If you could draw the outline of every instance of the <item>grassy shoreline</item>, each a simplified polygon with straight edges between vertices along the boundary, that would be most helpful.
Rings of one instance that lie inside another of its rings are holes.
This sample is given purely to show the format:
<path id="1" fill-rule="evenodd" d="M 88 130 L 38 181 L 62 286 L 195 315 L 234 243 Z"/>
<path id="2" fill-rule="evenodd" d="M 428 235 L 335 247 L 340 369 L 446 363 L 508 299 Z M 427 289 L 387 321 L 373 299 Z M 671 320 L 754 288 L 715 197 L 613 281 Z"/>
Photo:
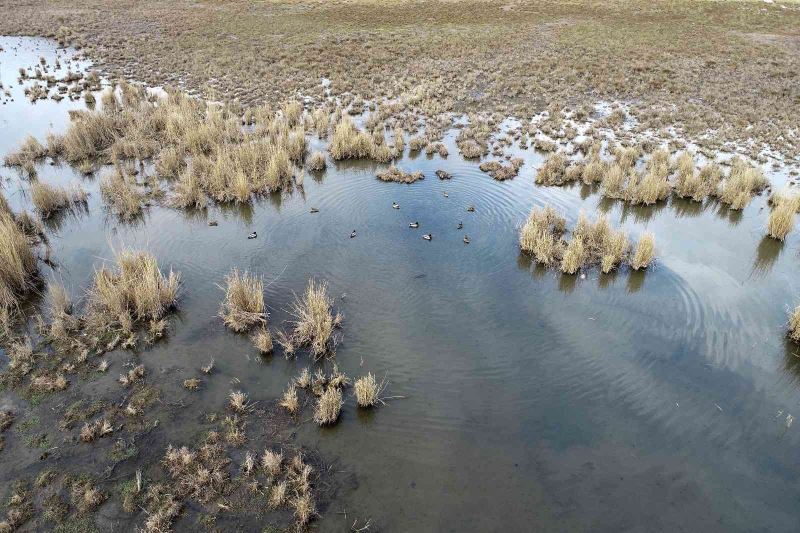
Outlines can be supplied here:
<path id="1" fill-rule="evenodd" d="M 697 138 L 711 128 L 716 139 L 766 142 L 784 154 L 795 154 L 798 141 L 791 122 L 800 110 L 795 74 L 800 66 L 800 5 L 794 3 L 679 1 L 655 4 L 644 2 L 502 2 L 498 1 L 396 2 L 368 1 L 313 2 L 277 1 L 256 4 L 238 1 L 224 3 L 153 2 L 119 3 L 102 0 L 71 2 L 0 2 L 7 16 L 0 24 L 0 34 L 29 34 L 55 37 L 84 49 L 108 73 L 157 85 L 182 83 L 208 97 L 277 105 L 301 94 L 323 100 L 322 77 L 330 79 L 332 93 L 376 102 L 396 98 L 420 86 L 430 94 L 421 110 L 428 118 L 449 111 L 483 112 L 528 117 L 553 103 L 573 108 L 603 100 L 628 102 L 641 126 L 653 129 L 674 126 Z"/>

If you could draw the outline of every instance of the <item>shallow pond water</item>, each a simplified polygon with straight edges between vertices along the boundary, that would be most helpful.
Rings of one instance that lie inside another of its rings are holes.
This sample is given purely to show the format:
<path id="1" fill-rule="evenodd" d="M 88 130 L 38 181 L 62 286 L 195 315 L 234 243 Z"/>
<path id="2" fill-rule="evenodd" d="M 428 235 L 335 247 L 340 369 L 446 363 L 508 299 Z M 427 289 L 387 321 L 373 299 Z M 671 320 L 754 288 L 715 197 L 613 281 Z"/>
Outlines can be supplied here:
<path id="1" fill-rule="evenodd" d="M 229 333 L 217 317 L 224 276 L 233 266 L 265 274 L 271 325 L 279 327 L 293 298 L 311 278 L 326 280 L 345 319 L 336 361 L 351 377 L 370 371 L 390 382 L 386 395 L 403 396 L 372 412 L 359 411 L 349 397 L 338 425 L 322 431 L 308 419 L 299 425 L 297 438 L 354 476 L 315 525 L 319 531 L 340 531 L 369 518 L 380 531 L 665 530 L 795 530 L 798 522 L 799 427 L 787 425 L 787 415 L 798 416 L 800 348 L 784 341 L 787 316 L 800 294 L 798 232 L 782 244 L 763 238 L 767 218 L 766 197 L 758 197 L 743 212 L 673 200 L 653 208 L 632 208 L 603 200 L 595 189 L 534 186 L 532 176 L 543 155 L 527 151 L 519 177 L 497 183 L 459 156 L 453 131 L 445 137 L 450 157 L 407 156 L 398 164 L 407 171 L 422 170 L 427 179 L 411 185 L 380 182 L 374 175 L 381 166 L 365 162 L 330 163 L 324 174 L 306 174 L 303 188 L 239 207 L 214 207 L 195 213 L 151 205 L 140 222 L 122 224 L 104 210 L 96 177 L 83 177 L 66 166 L 39 165 L 39 179 L 60 183 L 79 181 L 91 195 L 87 213 L 63 218 L 47 227 L 57 268 L 44 274 L 62 280 L 75 297 L 83 294 L 94 268 L 123 246 L 146 248 L 184 277 L 180 309 L 166 340 L 135 356 L 165 381 L 167 396 L 187 404 L 162 430 L 177 445 L 196 436 L 200 412 L 222 408 L 232 387 L 246 391 L 258 403 L 277 397 L 309 359 L 259 358 L 247 337 Z M 554 205 L 573 223 L 582 208 L 591 216 L 601 209 L 635 239 L 647 230 L 656 234 L 657 262 L 645 272 L 587 273 L 585 279 L 535 267 L 518 250 L 517 229 L 534 205 Z M 0 79 L 14 96 L 0 107 L 0 154 L 8 153 L 30 133 L 39 138 L 67 127 L 69 109 L 83 107 L 82 101 L 28 103 L 16 82 L 17 69 L 57 53 L 53 43 L 37 39 L 0 38 Z M 41 468 L 34 456 L 9 455 L 9 448 L 0 457 L 2 483 Z M 30 208 L 25 180 L 3 167 L 5 194 L 15 209 Z M 217 371 L 197 394 L 186 393 L 179 384 L 213 357 Z M 130 352 L 110 354 L 111 371 L 90 383 L 94 392 L 111 388 Z M 0 405 L 26 411 L 25 401 L 2 392 Z M 437 168 L 452 173 L 450 182 L 435 179 Z M 769 175 L 776 185 L 785 177 Z"/>

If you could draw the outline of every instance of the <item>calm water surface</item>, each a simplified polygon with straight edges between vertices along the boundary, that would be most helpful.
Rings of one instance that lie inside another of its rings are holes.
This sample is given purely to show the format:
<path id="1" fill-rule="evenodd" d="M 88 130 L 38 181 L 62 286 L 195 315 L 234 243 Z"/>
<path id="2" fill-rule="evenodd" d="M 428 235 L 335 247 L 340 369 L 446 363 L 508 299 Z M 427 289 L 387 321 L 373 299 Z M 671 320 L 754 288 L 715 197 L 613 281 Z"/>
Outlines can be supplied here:
<path id="1" fill-rule="evenodd" d="M 793 531 L 799 526 L 800 426 L 787 427 L 786 414 L 799 415 L 800 348 L 784 342 L 787 314 L 800 294 L 798 231 L 782 245 L 763 238 L 768 212 L 764 196 L 738 214 L 717 206 L 673 201 L 655 208 L 633 209 L 603 201 L 597 191 L 583 187 L 547 188 L 533 185 L 533 173 L 543 156 L 529 152 L 518 178 L 499 184 L 460 157 L 451 131 L 446 140 L 450 157 L 405 156 L 399 166 L 425 172 L 427 179 L 409 186 L 375 180 L 376 165 L 364 162 L 331 164 L 323 175 L 306 174 L 304 188 L 245 207 L 213 208 L 194 214 L 153 205 L 138 224 L 121 224 L 103 209 L 96 178 L 79 176 L 66 166 L 40 165 L 40 179 L 63 184 L 78 180 L 91 194 L 88 214 L 66 217 L 48 228 L 57 269 L 45 275 L 61 279 L 77 298 L 88 287 L 93 269 L 122 246 L 145 247 L 184 277 L 181 310 L 167 340 L 137 357 L 165 376 L 167 396 L 190 398 L 179 383 L 213 357 L 218 369 L 175 422 L 163 427 L 177 445 L 195 435 L 200 412 L 221 409 L 235 377 L 254 401 L 274 399 L 309 359 L 257 358 L 248 338 L 227 332 L 217 317 L 224 275 L 234 267 L 256 271 L 270 280 L 266 295 L 274 328 L 287 318 L 286 307 L 311 277 L 327 281 L 345 320 L 336 361 L 351 376 L 370 371 L 390 381 L 386 394 L 403 396 L 372 412 L 358 411 L 350 397 L 337 426 L 322 430 L 307 420 L 297 429 L 299 441 L 315 448 L 351 476 L 317 526 L 320 531 L 340 531 L 369 516 L 381 531 L 677 531 Z M 558 207 L 573 223 L 581 209 L 592 215 L 601 210 L 635 239 L 646 230 L 655 233 L 658 261 L 646 273 L 587 274 L 585 279 L 535 267 L 517 249 L 517 229 L 534 204 Z M 55 55 L 54 44 L 39 39 L 0 38 L 0 78 L 15 99 L 0 106 L 0 153 L 6 154 L 30 133 L 42 140 L 47 131 L 65 131 L 69 111 L 82 102 L 26 102 L 16 81 L 18 68 Z M 12 169 L 2 168 L 4 193 L 15 208 L 30 207 L 27 184 Z M 0 475 L 4 482 L 41 466 L 0 456 Z M 99 391 L 111 388 L 129 353 L 111 354 L 112 370 L 92 384 Z M 6 394 L 0 405 L 26 410 L 21 400 Z M 453 173 L 452 182 L 435 179 L 436 168 Z M 773 184 L 786 178 L 772 174 Z"/>

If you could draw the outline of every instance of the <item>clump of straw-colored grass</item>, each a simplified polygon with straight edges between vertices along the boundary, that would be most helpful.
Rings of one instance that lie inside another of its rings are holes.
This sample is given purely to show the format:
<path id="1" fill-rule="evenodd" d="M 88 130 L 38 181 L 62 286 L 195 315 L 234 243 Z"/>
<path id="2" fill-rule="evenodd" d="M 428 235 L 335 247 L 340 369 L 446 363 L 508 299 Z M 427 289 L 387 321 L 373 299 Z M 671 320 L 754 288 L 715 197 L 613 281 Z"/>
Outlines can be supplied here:
<path id="1" fill-rule="evenodd" d="M 95 158 L 101 155 L 113 145 L 121 131 L 118 117 L 103 111 L 86 111 L 75 115 L 72 123 L 64 136 L 63 147 L 65 158 L 71 163 L 83 161 Z"/>
<path id="2" fill-rule="evenodd" d="M 294 383 L 290 383 L 287 389 L 284 393 L 281 400 L 280 405 L 286 409 L 293 414 L 297 413 L 299 409 L 299 402 L 296 387 Z"/>
<path id="3" fill-rule="evenodd" d="M 321 426 L 334 424 L 337 421 L 343 404 L 342 394 L 341 389 L 334 387 L 328 387 L 319 398 L 315 407 L 313 418 L 316 423 Z"/>
<path id="4" fill-rule="evenodd" d="M 48 149 L 38 141 L 35 137 L 28 135 L 17 150 L 4 157 L 4 164 L 7 166 L 18 166 L 28 168 L 36 161 L 45 157 L 48 155 Z"/>
<path id="5" fill-rule="evenodd" d="M 309 170 L 316 171 L 320 171 L 325 169 L 326 165 L 326 161 L 325 154 L 320 151 L 315 151 L 310 157 L 307 164 Z"/>
<path id="6" fill-rule="evenodd" d="M 753 167 L 737 156 L 732 163 L 732 167 L 728 177 L 722 183 L 719 188 L 718 195 L 720 201 L 725 204 L 729 205 L 731 209 L 740 210 L 747 206 L 752 198 L 753 194 L 766 188 L 769 182 L 764 176 L 760 169 Z"/>
<path id="7" fill-rule="evenodd" d="M 548 266 L 552 264 L 561 257 L 562 249 L 561 236 L 565 230 L 566 220 L 551 207 L 540 208 L 533 208 L 526 221 L 520 229 L 519 236 L 520 249 L 524 252 L 530 254 L 538 263 Z"/>
<path id="8" fill-rule="evenodd" d="M 30 290 L 33 286 L 33 282 L 38 269 L 37 258 L 31 248 L 30 241 L 10 212 L 6 210 L 0 210 L 0 308 L 7 309 L 17 306 L 18 299 Z"/>
<path id="9" fill-rule="evenodd" d="M 121 322 L 124 327 L 127 320 L 157 320 L 162 318 L 168 310 L 176 307 L 180 283 L 180 274 L 171 271 L 166 275 L 160 271 L 156 257 L 147 252 L 130 250 L 124 250 L 116 254 L 116 270 L 103 267 L 95 271 L 92 287 L 89 292 L 90 308 L 92 313 L 101 313 Z"/>
<path id="10" fill-rule="evenodd" d="M 377 173 L 376 177 L 382 181 L 403 183 L 410 184 L 422 179 L 424 179 L 424 175 L 421 171 L 417 171 L 409 173 L 405 172 L 394 165 L 391 165 L 388 169 Z"/>
<path id="11" fill-rule="evenodd" d="M 365 408 L 372 407 L 384 401 L 379 397 L 386 385 L 385 381 L 378 382 L 373 374 L 369 373 L 355 381 L 354 386 L 354 391 L 358 406 Z"/>
<path id="12" fill-rule="evenodd" d="M 262 326 L 252 338 L 253 343 L 261 354 L 270 354 L 273 350 L 273 342 L 272 337 L 268 329 Z"/>
<path id="13" fill-rule="evenodd" d="M 333 314 L 332 305 L 333 301 L 328 295 L 326 282 L 317 283 L 314 279 L 308 281 L 306 290 L 302 297 L 295 297 L 290 312 L 294 318 L 291 322 L 290 342 L 294 347 L 309 346 L 316 359 L 332 352 L 335 344 L 334 331 L 342 317 Z"/>
<path id="14" fill-rule="evenodd" d="M 795 342 L 800 343 L 800 306 L 797 306 L 793 311 L 790 316 L 788 328 L 788 334 L 790 338 Z"/>
<path id="15" fill-rule="evenodd" d="M 632 268 L 636 270 L 644 269 L 648 267 L 653 258 L 655 241 L 653 234 L 648 232 L 648 233 L 643 234 L 638 243 L 630 263 Z"/>
<path id="16" fill-rule="evenodd" d="M 772 204 L 772 210 L 768 219 L 767 234 L 771 237 L 783 241 L 788 234 L 793 228 L 795 215 L 800 207 L 800 195 L 782 192 L 773 195 L 769 202 Z"/>
<path id="17" fill-rule="evenodd" d="M 561 153 L 554 153 L 548 157 L 536 175 L 535 180 L 536 184 L 551 185 L 563 185 L 566 181 L 567 160 Z"/>
<path id="18" fill-rule="evenodd" d="M 47 218 L 59 211 L 68 208 L 73 205 L 78 204 L 85 203 L 87 198 L 86 193 L 78 186 L 73 187 L 70 191 L 62 187 L 50 185 L 40 181 L 34 181 L 31 186 L 31 199 L 36 209 L 40 214 L 42 218 Z"/>
<path id="19" fill-rule="evenodd" d="M 614 230 L 603 215 L 593 223 L 589 221 L 582 212 L 572 234 L 572 239 L 568 244 L 563 255 L 561 267 L 562 271 L 569 274 L 575 274 L 581 267 L 599 264 L 604 273 L 610 272 L 626 259 L 629 248 L 628 238 L 623 230 Z"/>
<path id="20" fill-rule="evenodd" d="M 101 195 L 115 214 L 120 218 L 124 220 L 132 220 L 141 214 L 144 195 L 135 183 L 131 183 L 132 179 L 126 176 L 121 170 L 117 170 L 103 177 L 100 184 Z"/>
<path id="21" fill-rule="evenodd" d="M 334 160 L 355 159 L 369 157 L 372 152 L 373 140 L 368 134 L 358 129 L 349 117 L 343 117 L 341 121 L 337 124 L 334 130 L 329 148 L 330 153 Z"/>
<path id="22" fill-rule="evenodd" d="M 263 291 L 263 282 L 261 278 L 246 271 L 242 272 L 235 268 L 226 276 L 225 296 L 219 314 L 226 326 L 237 332 L 247 331 L 253 326 L 266 324 L 267 318 L 265 307 Z"/>

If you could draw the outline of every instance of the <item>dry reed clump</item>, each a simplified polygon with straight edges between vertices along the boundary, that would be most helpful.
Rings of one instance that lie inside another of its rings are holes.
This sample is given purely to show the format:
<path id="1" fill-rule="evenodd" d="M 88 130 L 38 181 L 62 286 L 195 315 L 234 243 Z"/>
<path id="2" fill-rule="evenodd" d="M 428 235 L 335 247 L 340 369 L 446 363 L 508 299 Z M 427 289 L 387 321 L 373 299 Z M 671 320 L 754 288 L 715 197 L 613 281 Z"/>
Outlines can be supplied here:
<path id="1" fill-rule="evenodd" d="M 299 409 L 299 401 L 295 384 L 290 383 L 287 389 L 284 393 L 280 402 L 279 405 L 283 407 L 288 411 L 293 414 L 297 413 Z"/>
<path id="2" fill-rule="evenodd" d="M 524 161 L 520 158 L 513 158 L 509 165 L 503 165 L 502 163 L 495 161 L 481 163 L 479 167 L 481 171 L 486 172 L 494 179 L 498 181 L 504 181 L 516 177 Z"/>
<path id="3" fill-rule="evenodd" d="M 314 171 L 320 171 L 325 169 L 326 165 L 326 159 L 324 153 L 320 151 L 315 151 L 309 158 L 307 165 L 308 169 Z"/>
<path id="4" fill-rule="evenodd" d="M 720 168 L 717 164 L 712 162 L 707 164 L 700 168 L 699 172 L 694 172 L 694 169 L 689 175 L 688 166 L 688 162 L 683 162 L 683 172 L 681 169 L 681 163 L 679 159 L 678 179 L 676 182 L 675 190 L 678 195 L 692 200 L 698 202 L 702 201 L 707 197 L 714 194 L 718 190 L 722 177 L 722 173 Z M 682 173 L 685 178 L 681 180 Z"/>
<path id="5" fill-rule="evenodd" d="M 639 148 L 634 146 L 629 147 L 617 146 L 612 150 L 616 163 L 620 165 L 623 168 L 630 168 L 634 166 L 640 154 Z"/>
<path id="6" fill-rule="evenodd" d="M 407 173 L 398 168 L 394 165 L 391 165 L 388 169 L 377 173 L 376 177 L 382 181 L 403 183 L 410 184 L 422 179 L 424 179 L 424 174 L 420 171 L 418 171 Z"/>
<path id="7" fill-rule="evenodd" d="M 284 457 L 282 452 L 275 452 L 267 448 L 261 456 L 260 465 L 266 475 L 272 478 L 275 478 L 280 475 Z"/>
<path id="8" fill-rule="evenodd" d="M 643 234 L 639 241 L 633 256 L 630 262 L 631 267 L 636 270 L 644 269 L 648 267 L 653 258 L 655 240 L 652 233 L 646 232 L 648 233 Z"/>
<path id="9" fill-rule="evenodd" d="M 93 159 L 101 156 L 112 147 L 122 131 L 123 126 L 121 116 L 113 115 L 103 111 L 84 111 L 73 115 L 73 121 L 64 136 L 63 143 L 63 149 L 65 157 L 69 162 L 74 163 Z"/>
<path id="10" fill-rule="evenodd" d="M 373 140 L 368 134 L 358 129 L 349 117 L 343 117 L 339 123 L 335 127 L 329 148 L 330 153 L 334 160 L 354 159 L 367 158 L 372 154 Z"/>
<path id="11" fill-rule="evenodd" d="M 328 295 L 326 282 L 318 283 L 312 279 L 308 283 L 305 293 L 301 298 L 296 296 L 290 311 L 294 319 L 290 322 L 291 332 L 288 337 L 294 347 L 310 346 L 311 351 L 316 359 L 328 354 L 332 354 L 336 343 L 334 331 L 341 321 L 341 315 L 333 315 L 332 305 L 333 301 Z"/>
<path id="12" fill-rule="evenodd" d="M 235 267 L 226 277 L 225 297 L 221 305 L 219 315 L 223 320 L 226 326 L 237 332 L 244 332 L 256 325 L 265 325 L 268 317 L 264 303 L 263 282 L 261 278 L 247 271 L 241 272 Z"/>
<path id="13" fill-rule="evenodd" d="M 795 215 L 800 208 L 800 195 L 786 192 L 775 193 L 770 199 L 772 210 L 768 219 L 767 234 L 771 237 L 783 241 L 788 234 L 793 228 Z"/>
<path id="14" fill-rule="evenodd" d="M 789 319 L 788 330 L 788 335 L 790 339 L 797 343 L 800 343 L 800 306 L 797 306 L 792 312 Z"/>
<path id="15" fill-rule="evenodd" d="M 752 198 L 753 194 L 759 192 L 768 186 L 769 182 L 764 176 L 760 169 L 751 166 L 743 160 L 737 157 L 733 160 L 731 170 L 728 176 L 719 187 L 717 193 L 719 200 L 734 210 L 740 210 L 747 206 Z"/>
<path id="16" fill-rule="evenodd" d="M 7 166 L 17 166 L 25 168 L 26 170 L 30 169 L 35 162 L 45 157 L 49 154 L 47 147 L 43 146 L 35 137 L 28 135 L 17 150 L 4 157 L 4 164 Z"/>
<path id="17" fill-rule="evenodd" d="M 34 181 L 31 186 L 31 199 L 36 209 L 40 214 L 42 218 L 47 218 L 59 211 L 70 207 L 74 205 L 85 204 L 87 199 L 87 193 L 77 185 L 69 190 L 62 187 L 50 185 L 40 181 Z"/>
<path id="18" fill-rule="evenodd" d="M 598 153 L 593 153 L 589 158 L 588 162 L 584 163 L 581 175 L 581 179 L 585 184 L 589 185 L 602 182 L 607 170 L 607 163 L 601 159 Z"/>
<path id="19" fill-rule="evenodd" d="M 148 252 L 129 250 L 124 250 L 115 254 L 116 268 L 112 270 L 104 266 L 95 271 L 92 285 L 89 291 L 89 316 L 87 320 L 90 329 L 101 335 L 109 333 L 111 329 L 117 329 L 133 338 L 133 328 L 140 322 L 158 323 L 168 311 L 176 307 L 180 284 L 180 274 L 171 271 L 166 275 L 160 270 L 156 258 Z"/>
<path id="20" fill-rule="evenodd" d="M 195 450 L 185 446 L 178 448 L 169 445 L 162 462 L 172 481 L 173 494 L 178 500 L 191 499 L 203 504 L 208 503 L 225 494 L 230 482 L 229 466 L 231 462 L 227 455 L 223 446 L 218 442 L 220 436 L 214 432 L 210 432 L 203 445 Z"/>
<path id="21" fill-rule="evenodd" d="M 542 208 L 534 207 L 520 230 L 519 239 L 520 249 L 524 252 L 532 255 L 536 262 L 549 266 L 561 257 L 563 245 L 561 239 L 567 221 L 551 207 Z"/>
<path id="22" fill-rule="evenodd" d="M 273 342 L 272 337 L 268 329 L 262 326 L 252 338 L 253 343 L 260 353 L 265 355 L 273 352 Z"/>
<path id="23" fill-rule="evenodd" d="M 340 388 L 330 386 L 321 394 L 315 407 L 313 418 L 318 425 L 322 426 L 334 424 L 338 419 L 343 403 L 342 393 Z"/>
<path id="24" fill-rule="evenodd" d="M 630 172 L 627 188 L 624 192 L 624 199 L 632 204 L 651 205 L 668 198 L 672 190 L 671 186 L 668 179 L 669 175 L 669 167 L 665 164 L 656 164 L 649 167 L 642 176 L 633 171 Z"/>
<path id="25" fill-rule="evenodd" d="M 0 262 L 0 308 L 8 310 L 17 306 L 19 298 L 26 294 L 34 285 L 35 278 L 38 271 L 38 264 L 36 256 L 31 248 L 31 244 L 29 238 L 8 210 L 0 210 Z"/>
<path id="26" fill-rule="evenodd" d="M 567 182 L 566 178 L 567 162 L 566 158 L 560 153 L 553 153 L 547 158 L 542 166 L 538 171 L 535 178 L 536 184 L 549 185 L 562 185 Z"/>
<path id="27" fill-rule="evenodd" d="M 173 189 L 173 195 L 170 203 L 176 207 L 187 209 L 200 209 L 206 206 L 207 198 L 203 188 L 202 180 L 197 170 L 199 159 L 197 159 L 179 175 L 179 178 Z"/>
<path id="28" fill-rule="evenodd" d="M 561 267 L 562 271 L 569 274 L 573 274 L 583 267 L 599 264 L 603 273 L 609 273 L 624 261 L 627 256 L 629 248 L 628 240 L 624 231 L 612 229 L 606 218 L 602 215 L 593 223 L 588 220 L 582 212 L 572 234 L 572 239 L 568 244 L 563 255 Z"/>
<path id="29" fill-rule="evenodd" d="M 115 214 L 122 220 L 132 220 L 141 214 L 142 210 L 142 203 L 145 196 L 139 189 L 131 177 L 126 176 L 122 169 L 117 169 L 113 172 L 103 177 L 100 184 L 101 195 Z"/>
<path id="30" fill-rule="evenodd" d="M 159 177 L 168 179 L 177 178 L 187 165 L 184 152 L 179 148 L 174 146 L 167 146 L 160 152 L 155 165 L 155 171 Z"/>
<path id="31" fill-rule="evenodd" d="M 385 381 L 378 382 L 375 378 L 373 374 L 369 373 L 366 375 L 356 380 L 354 384 L 354 391 L 358 406 L 365 408 L 372 407 L 380 403 L 384 403 L 380 396 L 386 385 Z"/>

